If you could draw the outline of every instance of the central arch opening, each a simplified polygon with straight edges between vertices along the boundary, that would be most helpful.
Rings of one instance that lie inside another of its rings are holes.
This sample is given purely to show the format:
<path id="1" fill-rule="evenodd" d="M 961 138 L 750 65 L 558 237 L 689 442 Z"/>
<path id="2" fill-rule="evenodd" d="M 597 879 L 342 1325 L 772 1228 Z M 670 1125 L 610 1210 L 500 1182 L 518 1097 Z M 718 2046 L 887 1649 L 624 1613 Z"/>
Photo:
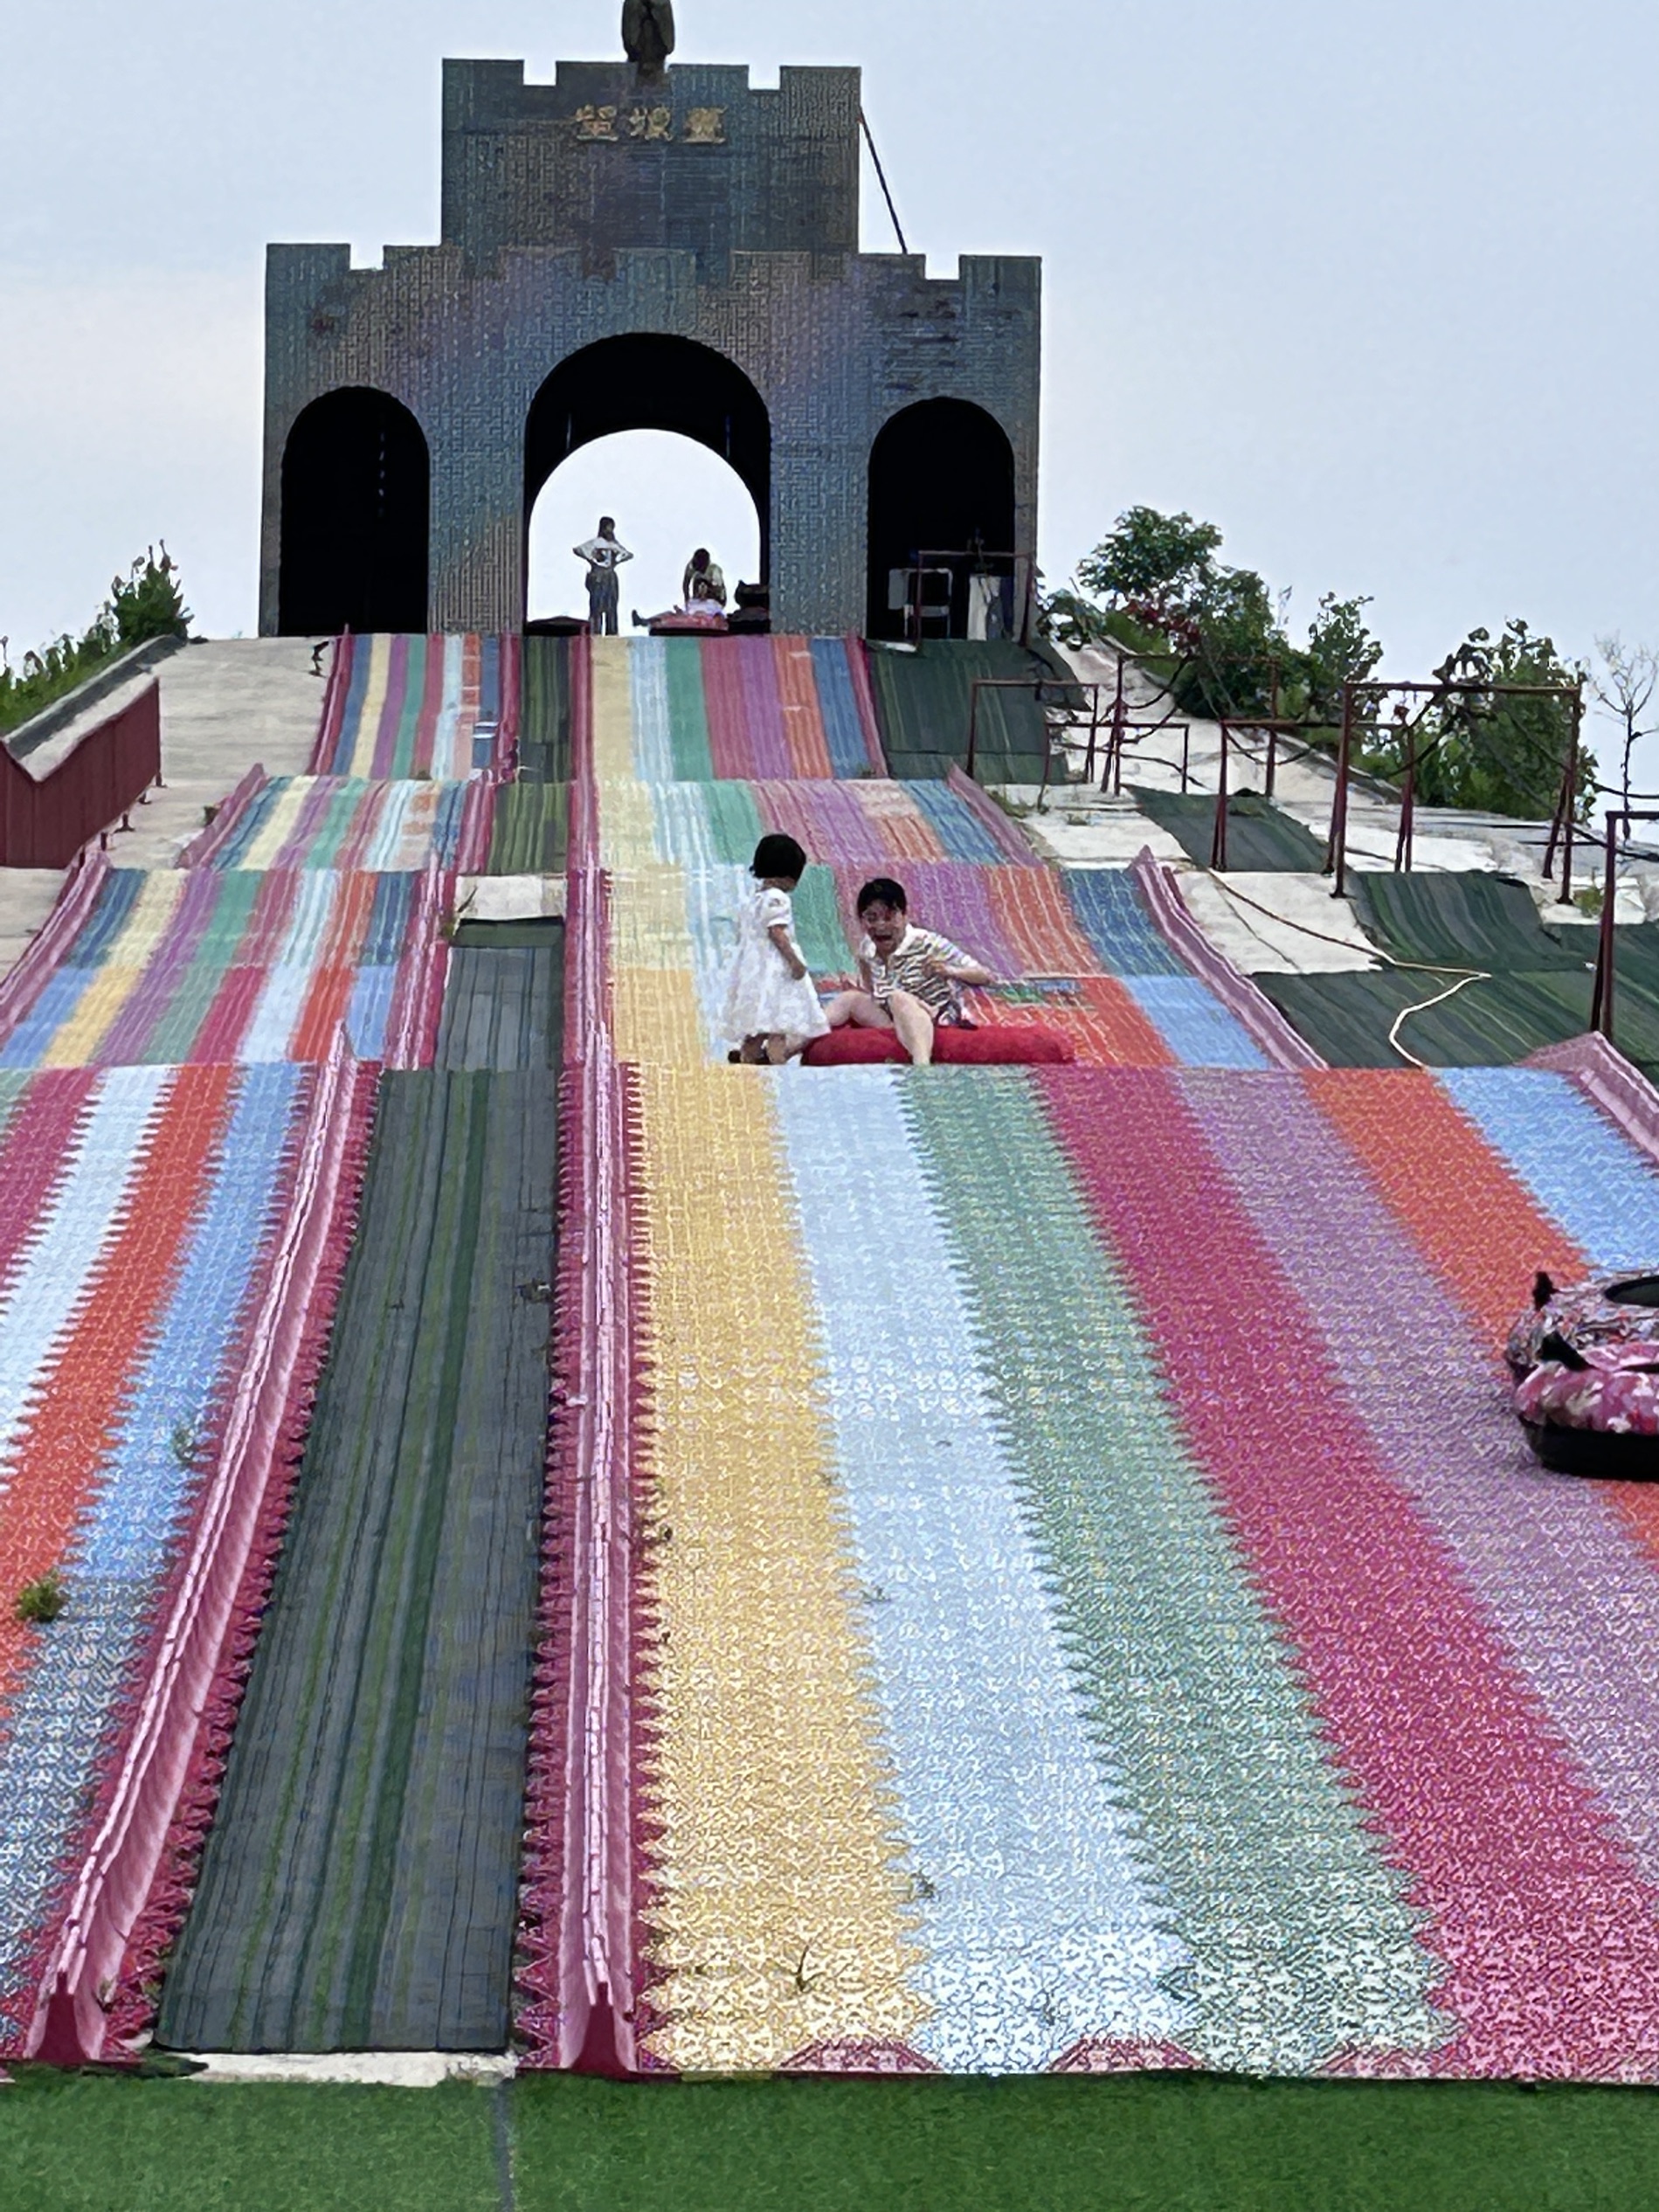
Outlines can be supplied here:
<path id="1" fill-rule="evenodd" d="M 527 615 L 532 623 L 551 617 L 586 618 L 585 569 L 571 550 L 593 536 L 601 515 L 614 518 L 619 538 L 634 556 L 620 574 L 620 626 L 628 631 L 633 609 L 650 614 L 667 610 L 680 601 L 688 560 L 700 547 L 709 550 L 733 594 L 740 580 L 756 582 L 761 573 L 760 520 L 748 489 L 734 470 L 704 446 L 672 432 L 626 432 L 591 441 L 559 466 L 542 488 L 531 510 L 528 550 Z"/>
<path id="2" fill-rule="evenodd" d="M 770 583 L 771 425 L 765 404 L 750 379 L 726 356 L 689 339 L 656 334 L 634 334 L 600 341 L 567 357 L 545 381 L 532 404 L 526 425 L 525 517 L 527 555 L 541 550 L 532 541 L 531 524 L 544 486 L 585 448 L 629 432 L 659 432 L 693 441 L 729 467 L 746 491 L 755 510 L 758 574 L 746 580 Z M 570 563 L 570 545 L 590 536 L 600 511 L 614 515 L 623 540 L 639 552 L 639 525 L 630 538 L 619 492 L 613 505 L 605 494 L 562 555 Z M 681 567 L 698 544 L 708 544 L 720 558 L 712 528 L 705 534 L 694 528 L 691 542 L 667 556 Z M 739 577 L 728 567 L 727 582 L 734 589 Z M 549 555 L 557 574 L 560 554 Z M 648 579 L 635 578 L 642 592 Z M 557 596 L 567 597 L 568 578 Z"/>

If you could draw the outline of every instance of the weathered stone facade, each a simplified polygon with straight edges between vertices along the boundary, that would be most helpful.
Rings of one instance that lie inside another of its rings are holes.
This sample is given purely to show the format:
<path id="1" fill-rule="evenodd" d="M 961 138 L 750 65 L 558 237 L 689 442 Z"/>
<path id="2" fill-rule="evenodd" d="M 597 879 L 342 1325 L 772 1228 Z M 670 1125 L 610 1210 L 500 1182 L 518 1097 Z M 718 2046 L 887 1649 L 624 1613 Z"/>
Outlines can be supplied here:
<path id="1" fill-rule="evenodd" d="M 428 621 L 434 629 L 515 629 L 523 619 L 527 515 L 526 426 L 549 375 L 584 347 L 637 333 L 675 336 L 712 349 L 752 384 L 771 418 L 770 483 L 750 484 L 769 504 L 771 584 L 776 626 L 820 632 L 862 627 L 867 599 L 867 497 L 871 445 L 885 422 L 916 401 L 950 397 L 984 408 L 1005 430 L 1013 457 L 1015 550 L 1027 558 L 1035 546 L 1041 264 L 1030 259 L 965 257 L 955 279 L 930 280 L 921 258 L 858 253 L 860 79 L 851 69 L 785 69 L 777 90 L 750 89 L 746 68 L 675 66 L 653 85 L 626 65 L 562 64 L 553 85 L 526 84 L 522 64 L 449 62 L 445 73 L 442 243 L 387 249 L 382 269 L 352 270 L 345 245 L 274 245 L 269 249 L 262 628 L 279 628 L 283 451 L 297 416 L 315 399 L 345 387 L 369 387 L 402 402 L 425 432 L 431 467 Z M 706 422 L 678 424 L 671 392 L 647 427 L 681 428 L 715 445 Z"/>

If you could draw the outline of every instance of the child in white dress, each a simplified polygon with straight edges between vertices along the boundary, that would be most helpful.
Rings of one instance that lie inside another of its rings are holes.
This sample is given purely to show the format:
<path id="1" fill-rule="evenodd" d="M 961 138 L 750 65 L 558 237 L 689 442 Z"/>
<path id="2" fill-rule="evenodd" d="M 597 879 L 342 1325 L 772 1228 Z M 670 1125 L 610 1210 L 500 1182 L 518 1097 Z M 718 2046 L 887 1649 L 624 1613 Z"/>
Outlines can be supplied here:
<path id="1" fill-rule="evenodd" d="M 750 866 L 758 885 L 738 916 L 738 939 L 728 985 L 721 1029 L 736 1047 L 727 1055 L 734 1061 L 778 1065 L 802 1050 L 811 1039 L 826 1033 L 829 1025 L 793 935 L 791 895 L 806 868 L 806 854 L 794 839 L 774 833 L 759 840 Z"/>

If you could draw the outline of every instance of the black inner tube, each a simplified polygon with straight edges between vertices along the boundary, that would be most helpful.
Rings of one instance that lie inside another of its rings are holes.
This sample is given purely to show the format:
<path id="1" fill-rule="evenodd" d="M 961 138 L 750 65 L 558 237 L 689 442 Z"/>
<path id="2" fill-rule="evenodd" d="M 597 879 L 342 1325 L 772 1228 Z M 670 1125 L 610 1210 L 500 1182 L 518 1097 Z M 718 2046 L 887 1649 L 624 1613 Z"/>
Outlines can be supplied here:
<path id="1" fill-rule="evenodd" d="M 1650 1274 L 1622 1280 L 1608 1286 L 1604 1295 L 1610 1303 L 1651 1309 L 1659 1308 L 1659 1274 Z"/>

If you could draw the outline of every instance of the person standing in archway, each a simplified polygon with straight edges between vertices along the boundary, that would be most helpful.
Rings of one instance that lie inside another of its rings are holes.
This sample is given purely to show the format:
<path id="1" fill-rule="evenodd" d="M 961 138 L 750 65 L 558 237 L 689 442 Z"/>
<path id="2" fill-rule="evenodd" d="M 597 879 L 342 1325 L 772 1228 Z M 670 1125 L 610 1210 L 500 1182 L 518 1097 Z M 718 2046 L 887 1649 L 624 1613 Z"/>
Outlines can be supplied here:
<path id="1" fill-rule="evenodd" d="M 593 635 L 617 635 L 619 631 L 619 584 L 618 572 L 621 564 L 634 556 L 617 540 L 615 519 L 605 515 L 599 520 L 598 536 L 572 549 L 577 557 L 588 563 L 586 583 L 590 610 L 590 626 Z"/>

